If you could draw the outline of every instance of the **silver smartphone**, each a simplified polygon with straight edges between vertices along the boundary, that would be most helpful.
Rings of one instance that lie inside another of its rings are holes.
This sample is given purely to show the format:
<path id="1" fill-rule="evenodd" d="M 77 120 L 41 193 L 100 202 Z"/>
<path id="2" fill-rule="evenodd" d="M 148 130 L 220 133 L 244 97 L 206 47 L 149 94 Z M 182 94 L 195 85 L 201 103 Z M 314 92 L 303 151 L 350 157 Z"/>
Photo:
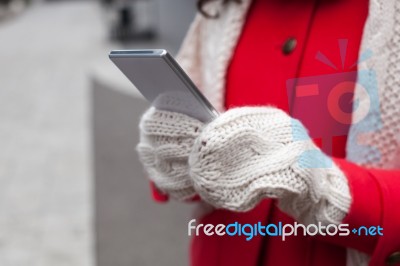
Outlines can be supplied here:
<path id="1" fill-rule="evenodd" d="M 135 86 L 148 101 L 157 109 L 182 113 L 195 118 L 203 122 L 208 122 L 214 119 L 219 114 L 202 93 L 198 89 L 188 76 L 170 54 L 165 49 L 147 49 L 145 50 L 114 50 L 110 52 L 109 57 L 113 62 Z"/>

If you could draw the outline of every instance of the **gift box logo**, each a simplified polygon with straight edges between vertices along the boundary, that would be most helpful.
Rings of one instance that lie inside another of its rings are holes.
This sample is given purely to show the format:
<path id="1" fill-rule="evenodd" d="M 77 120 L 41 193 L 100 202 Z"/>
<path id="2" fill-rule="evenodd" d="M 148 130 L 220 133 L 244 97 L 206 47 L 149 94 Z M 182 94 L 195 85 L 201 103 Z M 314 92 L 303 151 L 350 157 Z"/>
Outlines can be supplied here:
<path id="1" fill-rule="evenodd" d="M 369 50 L 361 54 L 359 61 L 352 64 L 349 68 L 345 69 L 347 41 L 342 39 L 338 41 L 341 63 L 341 67 L 335 66 L 323 53 L 318 52 L 316 56 L 317 60 L 337 70 L 337 73 L 332 74 L 289 79 L 286 84 L 288 98 L 290 109 L 290 113 L 293 118 L 300 120 L 309 131 L 309 135 L 299 133 L 293 130 L 293 140 L 303 140 L 309 136 L 314 139 L 320 139 L 322 143 L 322 149 L 326 154 L 331 155 L 333 147 L 332 140 L 336 137 L 347 136 L 350 126 L 355 124 L 362 129 L 363 133 L 380 130 L 382 122 L 376 120 L 375 127 L 364 126 L 363 120 L 370 116 L 380 118 L 379 113 L 379 98 L 375 71 L 371 69 L 361 69 L 357 71 L 352 70 L 361 62 L 370 58 L 372 54 Z M 310 150 L 301 155 L 298 162 L 305 167 L 310 168 L 319 168 L 330 167 L 332 164 L 331 160 L 327 160 L 318 150 Z M 363 108 L 359 108 L 360 103 L 360 99 L 355 98 L 354 91 L 359 91 L 362 96 L 363 102 Z M 375 157 L 380 158 L 378 151 L 372 147 L 366 147 L 370 152 L 377 153 Z M 354 115 L 357 111 L 357 121 L 353 120 Z"/>

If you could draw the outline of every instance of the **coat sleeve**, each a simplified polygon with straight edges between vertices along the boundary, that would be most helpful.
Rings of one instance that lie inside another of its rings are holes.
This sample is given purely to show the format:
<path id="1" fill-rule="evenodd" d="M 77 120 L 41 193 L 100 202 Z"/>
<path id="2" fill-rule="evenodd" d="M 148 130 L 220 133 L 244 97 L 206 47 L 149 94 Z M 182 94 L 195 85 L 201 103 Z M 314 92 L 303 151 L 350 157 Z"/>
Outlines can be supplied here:
<path id="1" fill-rule="evenodd" d="M 382 227 L 382 235 L 366 236 L 360 236 L 351 231 L 349 236 L 328 238 L 328 241 L 366 253 L 371 256 L 370 265 L 386 265 L 387 261 L 393 258 L 393 254 L 400 252 L 400 170 L 388 170 L 368 169 L 349 162 L 343 159 L 335 159 L 335 161 L 347 176 L 352 196 L 352 202 L 349 213 L 342 222 L 344 224 L 349 224 L 349 230 L 363 226 L 367 227 L 374 226 L 378 226 Z M 399 264 L 389 264 L 393 266 Z"/>
<path id="2" fill-rule="evenodd" d="M 150 182 L 150 188 L 152 197 L 155 202 L 161 203 L 168 202 L 169 200 L 169 196 L 167 194 L 163 194 L 156 186 L 151 180 Z"/>

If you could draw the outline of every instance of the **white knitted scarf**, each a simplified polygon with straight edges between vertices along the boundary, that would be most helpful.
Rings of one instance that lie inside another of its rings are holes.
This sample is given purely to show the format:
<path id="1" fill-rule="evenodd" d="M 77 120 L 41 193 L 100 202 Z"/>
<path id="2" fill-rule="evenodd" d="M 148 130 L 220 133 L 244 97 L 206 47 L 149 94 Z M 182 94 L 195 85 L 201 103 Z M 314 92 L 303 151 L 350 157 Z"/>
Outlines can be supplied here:
<path id="1" fill-rule="evenodd" d="M 374 167 L 392 169 L 400 167 L 400 29 L 400 0 L 370 0 L 369 9 L 369 15 L 364 30 L 361 48 L 359 70 L 367 70 L 366 75 L 359 76 L 361 86 L 356 86 L 355 93 L 357 108 L 353 113 L 353 121 L 361 121 L 351 126 L 347 144 L 347 159 L 367 167 Z M 222 6 L 220 1 L 212 2 L 206 6 L 208 12 L 220 14 L 218 19 L 206 19 L 199 14 L 195 18 L 184 41 L 178 56 L 179 62 L 210 101 L 218 110 L 223 111 L 224 107 L 224 95 L 226 71 L 242 29 L 251 0 L 242 0 L 240 4 L 233 3 Z M 354 250 L 348 249 L 347 266 L 368 265 L 368 257 Z M 372 56 L 364 60 L 362 51 L 370 51 Z"/>

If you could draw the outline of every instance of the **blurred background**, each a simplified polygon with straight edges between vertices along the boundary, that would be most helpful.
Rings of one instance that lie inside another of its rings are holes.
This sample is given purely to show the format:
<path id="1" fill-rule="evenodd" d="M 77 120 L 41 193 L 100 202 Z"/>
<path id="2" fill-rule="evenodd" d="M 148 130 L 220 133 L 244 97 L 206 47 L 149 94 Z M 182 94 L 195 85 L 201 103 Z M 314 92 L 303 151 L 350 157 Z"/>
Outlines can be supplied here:
<path id="1" fill-rule="evenodd" d="M 191 214 L 191 206 L 176 203 L 158 204 L 151 200 L 149 188 L 135 151 L 138 135 L 137 125 L 140 115 L 148 106 L 135 89 L 108 59 L 108 52 L 113 49 L 148 48 L 165 48 L 175 55 L 195 12 L 195 0 L 116 0 L 88 1 L 0 0 L 0 266 L 69 266 L 188 265 L 188 248 L 187 223 Z"/>

